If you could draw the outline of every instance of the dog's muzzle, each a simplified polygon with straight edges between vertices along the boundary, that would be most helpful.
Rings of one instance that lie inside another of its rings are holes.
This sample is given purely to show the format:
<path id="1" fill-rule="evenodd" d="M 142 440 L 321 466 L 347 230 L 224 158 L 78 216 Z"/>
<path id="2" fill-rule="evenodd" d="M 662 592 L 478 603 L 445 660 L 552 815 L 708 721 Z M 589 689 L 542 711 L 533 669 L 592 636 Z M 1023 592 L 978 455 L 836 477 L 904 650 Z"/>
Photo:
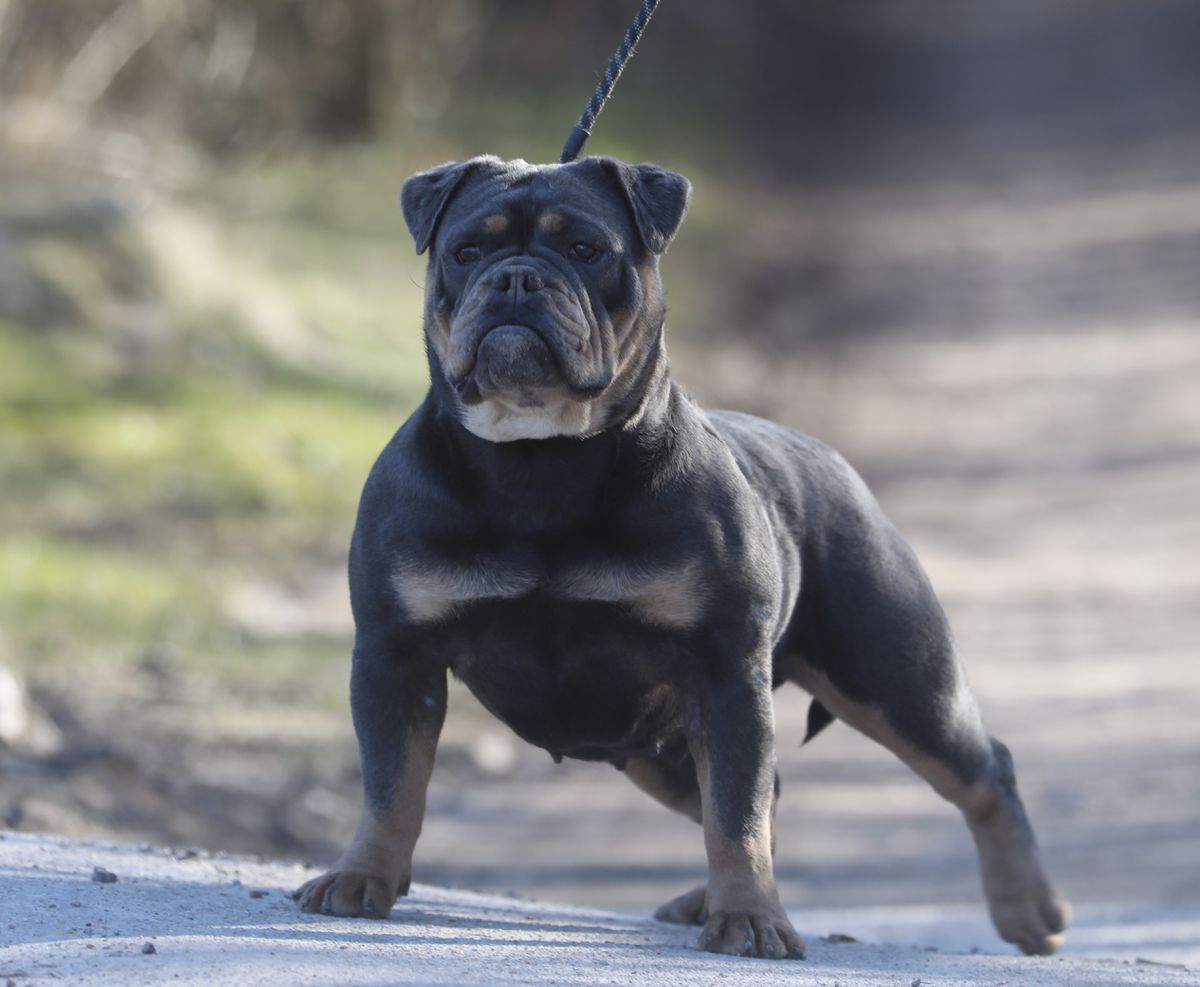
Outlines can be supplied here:
<path id="1" fill-rule="evenodd" d="M 482 393 L 523 389 L 538 389 L 553 386 L 559 379 L 555 362 L 547 344 L 539 334 L 529 327 L 518 325 L 501 325 L 488 332 L 479 344 L 474 371 L 476 384 Z"/>
<path id="2" fill-rule="evenodd" d="M 612 380 L 612 372 L 589 345 L 592 330 L 585 301 L 579 298 L 561 275 L 545 263 L 522 258 L 500 262 L 495 268 L 481 273 L 478 281 L 472 286 L 453 325 L 445 364 L 448 375 L 463 404 L 470 406 L 505 394 L 507 400 L 531 407 L 540 405 L 550 392 L 558 392 L 581 401 L 600 395 Z"/>

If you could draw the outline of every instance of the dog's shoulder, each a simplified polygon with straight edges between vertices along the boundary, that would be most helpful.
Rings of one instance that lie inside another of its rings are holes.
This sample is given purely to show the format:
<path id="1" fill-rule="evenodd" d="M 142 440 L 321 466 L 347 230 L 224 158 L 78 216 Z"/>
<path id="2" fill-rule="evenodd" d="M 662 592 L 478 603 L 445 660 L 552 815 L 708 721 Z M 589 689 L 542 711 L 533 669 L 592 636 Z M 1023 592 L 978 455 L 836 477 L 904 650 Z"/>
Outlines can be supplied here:
<path id="1" fill-rule="evenodd" d="M 818 439 L 770 420 L 746 413 L 727 410 L 709 410 L 704 413 L 712 428 L 730 450 L 739 468 L 756 487 L 762 484 L 773 487 L 780 483 L 801 484 L 805 486 L 828 486 L 842 483 L 847 472 L 854 473 L 846 461 L 835 449 Z"/>
<path id="2" fill-rule="evenodd" d="M 439 441 L 438 411 L 428 399 L 403 423 L 380 453 L 370 471 L 362 491 L 349 554 L 350 587 L 352 603 L 390 592 L 380 574 L 394 571 L 400 562 L 421 554 L 430 537 L 440 534 L 453 535 L 455 529 L 465 526 L 470 513 L 462 509 L 461 469 L 447 444 Z"/>
<path id="3" fill-rule="evenodd" d="M 716 410 L 705 413 L 711 426 L 728 447 L 738 467 L 760 499 L 771 503 L 787 516 L 789 525 L 806 533 L 842 527 L 876 526 L 883 521 L 883 513 L 866 483 L 850 463 L 836 449 L 819 439 L 764 418 L 740 412 Z"/>
<path id="4" fill-rule="evenodd" d="M 449 500 L 454 499 L 456 468 L 446 445 L 438 442 L 437 411 L 427 398 L 397 430 L 378 456 L 368 475 L 361 494 L 356 530 L 376 541 L 385 537 L 396 524 L 430 514 L 443 514 Z"/>

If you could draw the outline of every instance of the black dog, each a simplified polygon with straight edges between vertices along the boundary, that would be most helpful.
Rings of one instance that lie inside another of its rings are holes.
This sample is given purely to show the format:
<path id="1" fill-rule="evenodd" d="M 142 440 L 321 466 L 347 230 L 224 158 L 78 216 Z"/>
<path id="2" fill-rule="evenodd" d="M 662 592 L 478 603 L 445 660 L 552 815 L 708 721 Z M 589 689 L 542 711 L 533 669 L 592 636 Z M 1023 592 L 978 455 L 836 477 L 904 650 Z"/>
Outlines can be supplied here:
<path id="1" fill-rule="evenodd" d="M 657 799 L 703 824 L 709 882 L 662 907 L 657 917 L 704 925 L 700 943 L 711 951 L 779 958 L 802 956 L 804 947 L 780 904 L 772 872 L 774 806 L 777 796 L 771 690 L 790 680 L 814 696 L 810 734 L 836 716 L 892 750 L 962 812 L 975 839 L 991 915 L 1002 936 L 1029 953 L 1051 953 L 1061 941 L 1068 909 L 1043 874 L 1006 747 L 986 734 L 953 647 L 945 617 L 917 561 L 853 470 L 833 450 L 810 438 L 745 414 L 700 411 L 670 379 L 663 340 L 664 306 L 658 260 L 682 221 L 691 191 L 685 178 L 660 168 L 592 157 L 569 165 L 536 166 L 486 157 L 416 175 L 403 186 L 402 209 L 419 251 L 430 248 L 425 313 L 431 392 L 382 453 L 366 484 L 350 555 L 351 594 L 357 630 L 350 690 L 367 802 L 355 839 L 334 869 L 295 893 L 304 911 L 383 918 L 407 888 L 451 671 L 521 737 L 557 756 L 610 761 Z"/>

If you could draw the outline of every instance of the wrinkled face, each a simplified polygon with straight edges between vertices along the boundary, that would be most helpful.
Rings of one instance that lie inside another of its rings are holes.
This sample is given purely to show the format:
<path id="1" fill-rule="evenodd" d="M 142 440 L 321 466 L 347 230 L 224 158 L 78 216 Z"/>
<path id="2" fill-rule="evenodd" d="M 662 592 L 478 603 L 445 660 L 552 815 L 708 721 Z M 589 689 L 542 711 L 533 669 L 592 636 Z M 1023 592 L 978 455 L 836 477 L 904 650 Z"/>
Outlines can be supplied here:
<path id="1" fill-rule="evenodd" d="M 463 426 L 491 441 L 591 435 L 606 428 L 632 400 L 639 369 L 659 339 L 663 309 L 657 259 L 681 219 L 687 200 L 687 180 L 657 168 L 593 159 L 566 166 L 540 166 L 482 158 L 415 176 L 403 189 L 404 212 L 420 248 L 429 245 L 430 257 L 426 286 L 426 330 L 434 373 L 445 378 L 441 392 L 453 403 Z"/>

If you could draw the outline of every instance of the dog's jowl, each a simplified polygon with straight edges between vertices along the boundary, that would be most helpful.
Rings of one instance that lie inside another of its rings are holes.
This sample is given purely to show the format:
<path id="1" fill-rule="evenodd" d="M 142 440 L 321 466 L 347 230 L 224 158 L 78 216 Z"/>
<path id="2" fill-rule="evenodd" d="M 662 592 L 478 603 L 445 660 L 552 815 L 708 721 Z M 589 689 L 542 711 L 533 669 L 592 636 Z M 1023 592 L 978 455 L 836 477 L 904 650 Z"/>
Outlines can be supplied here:
<path id="1" fill-rule="evenodd" d="M 425 400 L 387 445 L 367 480 L 349 557 L 356 629 L 350 692 L 365 784 L 365 806 L 358 832 L 335 868 L 296 892 L 304 911 L 383 918 L 407 888 L 446 698 L 447 675 L 452 672 L 521 737 L 557 756 L 610 761 L 653 797 L 701 823 L 709 866 L 707 883 L 663 906 L 658 917 L 703 925 L 700 945 L 715 952 L 782 958 L 803 956 L 804 947 L 781 905 L 773 877 L 776 776 L 771 690 L 791 681 L 818 702 L 813 725 L 839 718 L 888 747 L 961 811 L 978 847 L 984 890 L 999 933 L 1028 953 L 1051 953 L 1061 941 L 1068 909 L 1044 875 L 1006 748 L 986 733 L 964 677 L 941 609 L 915 557 L 855 473 L 836 453 L 814 439 L 745 414 L 701 411 L 672 381 L 666 360 L 660 258 L 683 219 L 691 188 L 683 177 L 660 168 L 597 158 L 548 167 L 480 158 L 413 176 L 403 187 L 402 210 L 419 250 L 429 250 L 424 319 L 432 384 Z"/>

